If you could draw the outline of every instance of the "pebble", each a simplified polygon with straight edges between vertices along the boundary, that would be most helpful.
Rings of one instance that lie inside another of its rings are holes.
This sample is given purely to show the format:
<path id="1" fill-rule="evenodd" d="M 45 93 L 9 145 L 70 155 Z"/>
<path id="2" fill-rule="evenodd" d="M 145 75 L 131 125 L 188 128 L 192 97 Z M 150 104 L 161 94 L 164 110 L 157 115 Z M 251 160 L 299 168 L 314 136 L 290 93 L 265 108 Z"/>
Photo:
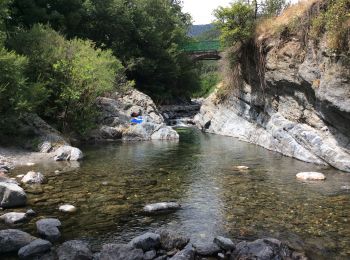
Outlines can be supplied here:
<path id="1" fill-rule="evenodd" d="M 305 180 L 325 180 L 326 178 L 324 174 L 317 172 L 301 172 L 296 175 L 296 176 L 298 179 Z"/>
<path id="2" fill-rule="evenodd" d="M 68 213 L 72 213 L 76 211 L 77 210 L 75 206 L 67 204 L 63 205 L 62 204 L 59 208 L 59 211 Z"/>

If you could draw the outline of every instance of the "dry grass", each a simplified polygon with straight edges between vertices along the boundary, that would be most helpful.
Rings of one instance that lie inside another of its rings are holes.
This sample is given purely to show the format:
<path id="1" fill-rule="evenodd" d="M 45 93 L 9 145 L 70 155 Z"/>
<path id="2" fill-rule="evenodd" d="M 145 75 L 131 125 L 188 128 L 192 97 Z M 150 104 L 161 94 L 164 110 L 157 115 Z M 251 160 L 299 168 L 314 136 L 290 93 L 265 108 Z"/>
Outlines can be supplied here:
<path id="1" fill-rule="evenodd" d="M 271 18 L 265 19 L 259 22 L 256 28 L 256 35 L 259 39 L 263 38 L 267 38 L 274 35 L 280 31 L 287 26 L 292 24 L 299 19 L 304 16 L 311 7 L 314 4 L 322 0 L 301 0 L 297 3 L 292 5 L 285 10 L 283 12 L 280 16 Z"/>

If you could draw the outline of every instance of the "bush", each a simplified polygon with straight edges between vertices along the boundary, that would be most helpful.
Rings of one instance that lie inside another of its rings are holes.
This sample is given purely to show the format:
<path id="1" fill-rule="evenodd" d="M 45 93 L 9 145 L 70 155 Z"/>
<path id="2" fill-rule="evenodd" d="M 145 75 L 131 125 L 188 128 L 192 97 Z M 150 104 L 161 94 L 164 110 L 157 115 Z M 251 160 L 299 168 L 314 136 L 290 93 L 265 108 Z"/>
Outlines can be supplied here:
<path id="1" fill-rule="evenodd" d="M 40 86 L 42 103 L 37 107 L 36 112 L 45 119 L 56 126 L 63 132 L 75 132 L 82 135 L 90 128 L 94 125 L 94 119 L 96 114 L 95 101 L 97 96 L 116 88 L 116 81 L 120 81 L 123 77 L 123 73 L 124 69 L 121 63 L 112 55 L 111 51 L 98 49 L 91 41 L 78 40 L 78 39 L 67 40 L 58 33 L 47 26 L 39 25 L 35 25 L 28 31 L 18 33 L 14 38 L 9 41 L 9 45 L 19 53 L 28 56 L 28 66 L 25 72 L 29 80 L 32 85 Z"/>

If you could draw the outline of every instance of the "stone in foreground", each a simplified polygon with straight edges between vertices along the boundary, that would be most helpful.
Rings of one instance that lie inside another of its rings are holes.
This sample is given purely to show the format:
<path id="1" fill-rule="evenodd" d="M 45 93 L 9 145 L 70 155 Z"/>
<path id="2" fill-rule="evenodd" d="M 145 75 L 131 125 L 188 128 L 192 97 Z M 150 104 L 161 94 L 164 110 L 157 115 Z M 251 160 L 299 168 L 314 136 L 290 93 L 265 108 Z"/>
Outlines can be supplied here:
<path id="1" fill-rule="evenodd" d="M 36 238 L 25 232 L 19 230 L 13 229 L 9 229 L 5 230 L 1 230 L 0 233 L 0 254 L 5 253 L 16 252 L 21 248 L 29 244 L 34 240 L 36 239 Z"/>
<path id="2" fill-rule="evenodd" d="M 140 236 L 136 237 L 132 240 L 129 243 L 129 245 L 135 248 L 138 248 L 144 250 L 142 251 L 147 251 L 158 248 L 160 245 L 160 236 L 157 234 L 148 232 Z"/>
<path id="3" fill-rule="evenodd" d="M 44 175 L 39 172 L 30 171 L 23 177 L 21 181 L 26 184 L 42 184 L 45 180 Z"/>
<path id="4" fill-rule="evenodd" d="M 25 222 L 27 219 L 27 215 L 26 213 L 10 212 L 11 213 L 7 213 L 1 216 L 0 215 L 0 220 L 4 221 L 6 225 L 14 225 Z"/>
<path id="5" fill-rule="evenodd" d="M 125 244 L 105 244 L 107 245 L 103 245 L 102 250 L 100 254 L 100 260 L 114 260 L 118 259 L 129 260 L 143 260 L 143 256 L 144 256 L 142 249 L 137 249 Z"/>
<path id="6" fill-rule="evenodd" d="M 49 241 L 40 239 L 36 239 L 27 245 L 23 247 L 18 251 L 18 255 L 20 259 L 32 259 L 35 257 L 40 256 L 45 253 L 51 250 L 52 245 Z"/>
<path id="7" fill-rule="evenodd" d="M 158 212 L 171 211 L 176 210 L 181 208 L 181 205 L 177 203 L 173 202 L 163 202 L 159 203 L 156 203 L 147 205 L 144 207 L 144 211 L 147 213 L 153 213 Z"/>
<path id="8" fill-rule="evenodd" d="M 72 213 L 76 211 L 77 210 L 75 206 L 68 204 L 64 204 L 66 205 L 62 205 L 59 207 L 59 211 L 67 213 Z"/>
<path id="9" fill-rule="evenodd" d="M 195 256 L 195 251 L 191 244 L 188 244 L 184 249 L 176 254 L 170 259 L 173 260 L 193 260 Z"/>
<path id="10" fill-rule="evenodd" d="M 6 208 L 15 207 L 25 206 L 26 204 L 27 198 L 26 194 L 23 189 L 16 184 L 12 183 L 8 183 L 0 182 L 0 207 Z"/>
<path id="11" fill-rule="evenodd" d="M 197 253 L 202 256 L 214 256 L 218 254 L 221 250 L 219 246 L 215 243 L 211 242 L 212 243 L 205 243 L 195 244 L 194 246 L 196 250 Z"/>
<path id="12" fill-rule="evenodd" d="M 58 228 L 61 226 L 61 222 L 57 219 L 51 218 L 47 218 L 49 219 L 42 219 L 36 222 L 36 225 L 38 233 L 44 238 L 52 242 L 53 242 L 57 241 L 60 237 L 61 236 L 60 232 Z"/>
<path id="13" fill-rule="evenodd" d="M 65 242 L 57 249 L 58 260 L 67 260 L 82 259 L 86 260 L 93 259 L 93 255 L 90 249 L 88 244 L 85 242 L 77 240 L 73 240 Z"/>
<path id="14" fill-rule="evenodd" d="M 176 232 L 164 229 L 160 229 L 162 230 L 157 230 L 156 233 L 160 235 L 160 239 L 161 247 L 164 249 L 170 251 L 168 250 L 178 249 L 180 250 L 184 248 L 188 243 L 190 239 L 187 237 L 181 235 Z"/>
<path id="15" fill-rule="evenodd" d="M 55 155 L 54 160 L 57 161 L 77 161 L 83 159 L 83 154 L 81 150 L 77 148 L 70 146 L 66 145 L 59 148 L 55 151 Z"/>
<path id="16" fill-rule="evenodd" d="M 231 239 L 220 236 L 216 236 L 218 237 L 215 237 L 213 242 L 216 244 L 222 249 L 226 251 L 234 250 L 235 248 L 235 246 Z"/>
<path id="17" fill-rule="evenodd" d="M 276 239 L 270 238 L 263 239 L 259 239 L 252 242 L 246 242 L 244 241 L 237 244 L 236 249 L 234 253 L 230 259 L 259 259 L 263 260 L 268 259 L 292 259 L 292 252 L 287 245 Z"/>
<path id="18" fill-rule="evenodd" d="M 326 178 L 324 174 L 317 172 L 301 172 L 296 175 L 296 176 L 298 179 L 305 180 L 325 180 Z"/>

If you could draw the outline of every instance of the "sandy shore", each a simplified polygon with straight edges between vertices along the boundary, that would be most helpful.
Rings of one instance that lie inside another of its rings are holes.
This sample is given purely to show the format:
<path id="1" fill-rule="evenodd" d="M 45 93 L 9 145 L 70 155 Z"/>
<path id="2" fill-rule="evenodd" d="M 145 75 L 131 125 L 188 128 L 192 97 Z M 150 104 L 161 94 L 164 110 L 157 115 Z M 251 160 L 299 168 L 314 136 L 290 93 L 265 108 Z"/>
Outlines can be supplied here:
<path id="1" fill-rule="evenodd" d="M 29 166 L 33 163 L 37 163 L 41 161 L 48 160 L 52 160 L 52 159 L 54 155 L 51 153 L 47 153 L 31 152 L 26 150 L 15 148 L 8 148 L 0 147 L 0 165 L 5 165 L 11 168 L 18 166 L 28 165 Z"/>

